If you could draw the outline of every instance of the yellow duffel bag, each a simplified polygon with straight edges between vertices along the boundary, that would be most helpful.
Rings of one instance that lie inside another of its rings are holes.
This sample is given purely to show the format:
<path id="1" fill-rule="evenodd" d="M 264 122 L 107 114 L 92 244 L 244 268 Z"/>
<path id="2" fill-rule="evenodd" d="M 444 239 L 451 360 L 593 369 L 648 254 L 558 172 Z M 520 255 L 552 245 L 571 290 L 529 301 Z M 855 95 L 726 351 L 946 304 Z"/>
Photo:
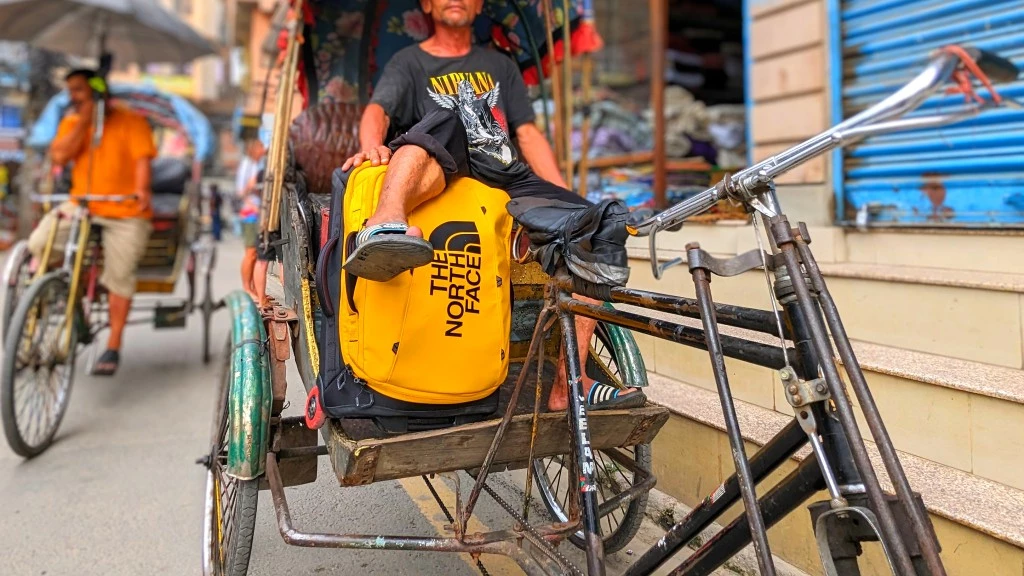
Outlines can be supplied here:
<path id="1" fill-rule="evenodd" d="M 449 405 L 476 401 L 494 394 L 508 373 L 511 319 L 510 238 L 513 220 L 506 210 L 507 194 L 467 177 L 453 182 L 441 195 L 421 205 L 409 216 L 409 224 L 419 227 L 434 248 L 433 262 L 383 282 L 368 281 L 341 271 L 336 299 L 338 337 L 342 359 L 353 374 L 378 393 L 405 402 Z M 354 244 L 355 236 L 376 208 L 387 166 L 372 167 L 367 163 L 350 173 L 342 200 L 343 222 L 340 262 L 346 261 Z"/>

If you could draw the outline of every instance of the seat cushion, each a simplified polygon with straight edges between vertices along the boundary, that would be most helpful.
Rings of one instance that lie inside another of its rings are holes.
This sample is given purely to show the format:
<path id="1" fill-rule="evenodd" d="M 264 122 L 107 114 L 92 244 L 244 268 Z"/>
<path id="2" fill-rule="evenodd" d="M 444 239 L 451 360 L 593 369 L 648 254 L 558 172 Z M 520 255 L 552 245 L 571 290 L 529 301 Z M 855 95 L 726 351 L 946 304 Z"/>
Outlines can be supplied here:
<path id="1" fill-rule="evenodd" d="M 362 109 L 359 105 L 330 102 L 320 103 L 306 110 L 293 122 L 290 133 L 290 138 L 295 161 L 305 174 L 307 185 L 307 192 L 311 194 L 331 194 L 331 180 L 334 170 L 341 167 L 345 161 L 359 150 L 358 132 Z"/>
<path id="2" fill-rule="evenodd" d="M 153 159 L 152 164 L 151 188 L 154 195 L 168 194 L 180 196 L 184 194 L 187 183 L 191 176 L 191 167 L 186 161 L 175 158 L 161 158 Z"/>
<path id="3" fill-rule="evenodd" d="M 153 209 L 153 216 L 154 220 L 177 220 L 180 214 L 182 199 L 180 194 L 154 193 L 151 201 Z"/>

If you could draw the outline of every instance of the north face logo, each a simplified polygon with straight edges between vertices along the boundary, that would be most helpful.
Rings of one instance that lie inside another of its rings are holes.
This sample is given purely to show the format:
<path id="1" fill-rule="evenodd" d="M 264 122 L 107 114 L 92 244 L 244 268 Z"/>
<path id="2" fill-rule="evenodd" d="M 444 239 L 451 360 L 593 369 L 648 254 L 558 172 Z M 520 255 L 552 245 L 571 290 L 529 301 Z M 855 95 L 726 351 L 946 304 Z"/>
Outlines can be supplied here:
<path id="1" fill-rule="evenodd" d="M 480 235 L 474 222 L 455 221 L 445 223 L 437 227 L 430 235 L 429 240 L 434 250 L 434 257 L 430 265 L 431 273 L 430 295 L 444 297 L 447 301 L 446 310 L 447 314 L 445 336 L 461 338 L 466 314 L 479 314 L 482 253 Z"/>

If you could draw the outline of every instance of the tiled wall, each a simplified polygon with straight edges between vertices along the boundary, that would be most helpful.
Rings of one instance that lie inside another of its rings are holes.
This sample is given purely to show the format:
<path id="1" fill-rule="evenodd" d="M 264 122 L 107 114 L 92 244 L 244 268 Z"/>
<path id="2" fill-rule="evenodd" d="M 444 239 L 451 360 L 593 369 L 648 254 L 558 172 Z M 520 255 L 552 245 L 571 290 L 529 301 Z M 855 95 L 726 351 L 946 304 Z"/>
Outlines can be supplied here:
<path id="1" fill-rule="evenodd" d="M 753 64 L 750 74 L 751 94 L 754 105 L 750 121 L 754 146 L 754 160 L 760 160 L 816 134 L 828 126 L 827 57 L 826 49 L 827 23 L 824 0 L 753 0 L 751 8 L 750 47 Z M 822 184 L 826 182 L 826 157 L 820 157 L 777 179 L 778 184 Z"/>

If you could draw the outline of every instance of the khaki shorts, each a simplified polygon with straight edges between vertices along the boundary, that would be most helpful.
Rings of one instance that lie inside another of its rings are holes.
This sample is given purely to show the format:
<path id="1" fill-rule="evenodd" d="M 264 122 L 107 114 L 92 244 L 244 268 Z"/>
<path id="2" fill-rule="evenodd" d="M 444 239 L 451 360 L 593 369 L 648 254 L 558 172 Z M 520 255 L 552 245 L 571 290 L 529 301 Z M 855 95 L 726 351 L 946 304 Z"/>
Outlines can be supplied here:
<path id="1" fill-rule="evenodd" d="M 151 222 L 143 218 L 117 219 L 93 217 L 91 222 L 103 228 L 102 244 L 104 259 L 104 267 L 99 281 L 112 293 L 125 298 L 131 298 L 136 291 L 138 266 L 145 253 L 152 228 Z M 71 222 L 69 218 L 58 218 L 58 212 L 68 216 L 72 215 L 76 207 L 71 203 L 64 203 L 44 216 L 29 238 L 28 245 L 30 252 L 37 258 L 41 258 L 52 226 L 57 223 L 58 227 L 53 250 L 53 257 L 61 256 L 67 243 Z"/>

